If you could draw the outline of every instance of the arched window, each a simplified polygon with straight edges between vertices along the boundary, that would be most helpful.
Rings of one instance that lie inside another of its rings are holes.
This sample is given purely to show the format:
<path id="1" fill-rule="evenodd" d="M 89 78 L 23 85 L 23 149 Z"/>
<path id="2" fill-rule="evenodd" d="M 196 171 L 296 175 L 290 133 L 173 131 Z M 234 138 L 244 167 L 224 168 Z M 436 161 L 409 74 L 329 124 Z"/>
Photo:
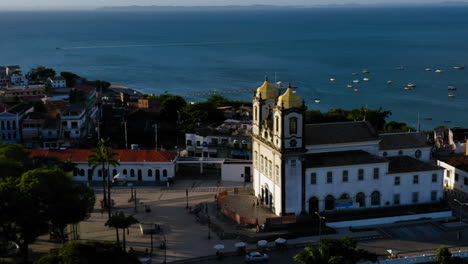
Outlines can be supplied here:
<path id="1" fill-rule="evenodd" d="M 135 177 L 135 173 L 134 169 L 131 169 L 130 172 L 130 177 Z"/>
<path id="2" fill-rule="evenodd" d="M 119 172 L 115 169 L 113 169 L 112 176 L 116 176 L 118 173 Z"/>
<path id="3" fill-rule="evenodd" d="M 11 129 L 10 128 L 10 121 L 7 121 L 7 130 Z"/>
<path id="4" fill-rule="evenodd" d="M 257 121 L 258 117 L 258 108 L 256 105 L 254 108 L 254 120 Z"/>
<path id="5" fill-rule="evenodd" d="M 85 170 L 84 169 L 80 169 L 79 171 L 79 175 L 81 176 L 85 176 Z"/>
<path id="6" fill-rule="evenodd" d="M 372 191 L 371 198 L 371 205 L 373 206 L 380 205 L 380 193 L 378 191 L 374 191 L 373 193 Z"/>
<path id="7" fill-rule="evenodd" d="M 331 210 L 335 209 L 335 200 L 334 196 L 330 195 L 327 195 L 325 199 L 325 210 Z"/>
<path id="8" fill-rule="evenodd" d="M 98 171 L 98 177 L 102 177 L 102 171 L 100 168 Z"/>
<path id="9" fill-rule="evenodd" d="M 317 197 L 311 197 L 309 200 L 309 214 L 315 214 L 315 212 L 319 212 L 319 201 Z"/>
<path id="10" fill-rule="evenodd" d="M 279 118 L 277 115 L 275 118 L 275 127 L 277 133 L 279 130 Z"/>
<path id="11" fill-rule="evenodd" d="M 16 129 L 16 121 L 12 121 L 12 125 L 13 129 Z"/>
<path id="12" fill-rule="evenodd" d="M 165 168 L 162 173 L 163 178 L 164 177 L 167 177 L 167 171 Z"/>
<path id="13" fill-rule="evenodd" d="M 123 171 L 123 175 L 127 175 L 127 169 L 124 169 Z"/>
<path id="14" fill-rule="evenodd" d="M 140 169 L 138 169 L 138 177 L 142 177 L 142 170 Z"/>
<path id="15" fill-rule="evenodd" d="M 12 139 L 11 138 L 11 134 L 9 132 L 7 135 L 8 140 Z"/>
<path id="16" fill-rule="evenodd" d="M 156 169 L 155 172 L 155 176 L 158 181 L 160 178 L 160 170 Z"/>
<path id="17" fill-rule="evenodd" d="M 359 205 L 359 207 L 365 207 L 366 204 L 365 199 L 365 194 L 362 192 L 360 192 L 356 194 L 356 203 L 360 204 Z"/>
<path id="18" fill-rule="evenodd" d="M 296 134 L 297 132 L 297 118 L 295 117 L 291 117 L 289 121 L 290 121 L 289 124 L 289 130 L 290 134 Z"/>
<path id="19" fill-rule="evenodd" d="M 5 129 L 5 125 L 3 119 L 1 122 L 1 129 L 4 130 Z"/>
<path id="20" fill-rule="evenodd" d="M 150 177 L 154 176 L 153 175 L 152 171 L 153 170 L 149 169 L 148 170 L 147 176 Z"/>
<path id="21" fill-rule="evenodd" d="M 73 168 L 73 176 L 77 176 L 78 174 L 78 169 L 77 168 Z"/>

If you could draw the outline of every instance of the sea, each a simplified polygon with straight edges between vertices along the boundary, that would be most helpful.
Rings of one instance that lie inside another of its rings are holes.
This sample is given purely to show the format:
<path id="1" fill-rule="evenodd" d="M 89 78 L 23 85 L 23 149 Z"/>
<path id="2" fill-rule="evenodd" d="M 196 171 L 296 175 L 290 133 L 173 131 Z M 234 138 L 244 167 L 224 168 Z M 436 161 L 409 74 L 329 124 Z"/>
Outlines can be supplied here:
<path id="1" fill-rule="evenodd" d="M 261 85 L 266 75 L 271 82 L 291 83 L 310 109 L 325 111 L 335 108 L 349 109 L 363 107 L 375 109 L 380 107 L 393 113 L 389 119 L 417 126 L 419 117 L 422 129 L 431 129 L 439 125 L 468 127 L 468 69 L 453 69 L 453 66 L 468 66 L 468 6 L 438 7 L 423 6 L 417 7 L 325 8 L 254 10 L 135 12 L 126 11 L 112 12 L 100 10 L 84 11 L 48 11 L 26 12 L 0 11 L 0 65 L 20 65 L 26 71 L 40 65 L 54 68 L 58 71 L 70 71 L 91 80 L 104 80 L 150 94 L 180 94 L 190 102 L 202 101 L 212 94 L 220 94 L 230 99 L 250 101 L 255 88 Z M 403 89 L 410 82 L 417 86 L 412 90 Z M 457 91 L 448 91 L 448 86 L 455 86 Z M 444 72 L 436 73 L 437 68 Z"/>

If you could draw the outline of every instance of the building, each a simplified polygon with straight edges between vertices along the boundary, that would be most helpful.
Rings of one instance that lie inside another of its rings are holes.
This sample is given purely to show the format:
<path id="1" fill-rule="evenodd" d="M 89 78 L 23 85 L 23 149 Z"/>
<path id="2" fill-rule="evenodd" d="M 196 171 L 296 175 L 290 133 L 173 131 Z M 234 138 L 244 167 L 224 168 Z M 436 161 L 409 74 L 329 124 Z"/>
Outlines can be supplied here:
<path id="1" fill-rule="evenodd" d="M 66 83 L 66 79 L 63 77 L 49 77 L 46 82 L 51 85 L 52 88 L 57 89 L 61 88 L 65 88 L 67 87 Z"/>
<path id="2" fill-rule="evenodd" d="M 38 100 L 44 96 L 44 90 L 45 86 L 43 85 L 23 85 L 21 86 L 11 86 L 4 89 L 0 90 L 0 93 L 4 95 L 5 97 L 9 97 L 13 98 L 16 97 L 22 99 L 28 100 L 32 100 L 36 99 Z"/>
<path id="3" fill-rule="evenodd" d="M 18 86 L 22 86 L 30 84 L 29 83 L 28 79 L 21 73 L 21 70 L 19 66 L 0 66 L 0 87 Z"/>
<path id="4" fill-rule="evenodd" d="M 21 142 L 21 122 L 25 114 L 32 111 L 34 109 L 30 106 L 25 104 L 18 104 L 0 113 L 0 141 L 8 143 L 17 143 Z"/>
<path id="5" fill-rule="evenodd" d="M 468 156 L 464 155 L 458 155 L 447 158 L 443 160 L 438 160 L 437 163 L 440 166 L 445 169 L 444 174 L 444 189 L 458 192 L 468 197 Z"/>
<path id="6" fill-rule="evenodd" d="M 119 179 L 124 179 L 130 182 L 154 182 L 158 183 L 167 181 L 175 176 L 175 163 L 176 155 L 170 152 L 154 150 L 113 150 L 113 152 L 119 154 L 114 158 L 119 161 L 120 165 L 116 167 L 111 167 L 110 170 L 112 176 L 119 174 Z M 76 169 L 72 172 L 73 180 L 82 182 L 89 181 L 102 181 L 102 170 L 98 167 L 94 169 L 88 163 L 88 157 L 94 154 L 91 150 L 87 149 L 46 150 L 36 150 L 31 150 L 31 157 L 37 156 L 56 157 L 63 161 L 71 161 L 76 165 Z"/>
<path id="7" fill-rule="evenodd" d="M 281 96 L 278 89 L 266 81 L 257 89 L 253 101 L 253 128 L 252 135 L 253 169 L 253 186 L 255 195 L 277 215 L 308 213 L 354 209 L 362 209 L 439 202 L 442 197 L 442 184 L 443 170 L 429 163 L 429 159 L 431 146 L 427 143 L 424 133 L 403 133 L 378 135 L 366 121 L 317 124 L 305 124 L 304 117 L 306 107 L 303 101 L 290 85 Z"/>
<path id="8" fill-rule="evenodd" d="M 144 109 L 150 111 L 158 111 L 160 108 L 160 100 L 156 98 L 142 98 L 138 99 L 138 108 L 140 109 Z"/>

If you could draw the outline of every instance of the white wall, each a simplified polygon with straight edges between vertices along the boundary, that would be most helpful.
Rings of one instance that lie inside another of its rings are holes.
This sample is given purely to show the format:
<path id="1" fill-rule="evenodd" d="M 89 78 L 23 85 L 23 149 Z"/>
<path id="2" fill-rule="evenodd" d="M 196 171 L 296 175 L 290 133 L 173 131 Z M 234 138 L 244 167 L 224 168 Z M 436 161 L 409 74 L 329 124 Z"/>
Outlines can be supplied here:
<path id="1" fill-rule="evenodd" d="M 379 141 L 381 140 L 376 140 L 378 141 L 357 142 L 337 144 L 310 145 L 306 145 L 307 152 L 308 154 L 315 153 L 331 152 L 344 151 L 358 150 L 362 150 L 374 155 L 378 155 Z"/>
<path id="2" fill-rule="evenodd" d="M 379 151 L 379 156 L 386 157 L 399 156 L 406 155 L 404 156 L 409 156 L 422 161 L 426 162 L 430 162 L 430 152 L 431 148 L 407 148 L 403 149 L 385 150 L 383 150 Z M 421 150 L 421 156 L 418 158 L 415 154 L 417 150 Z M 384 156 L 384 152 L 388 153 L 386 154 L 388 155 Z M 399 154 L 399 151 L 402 151 L 402 154 Z"/>
<path id="3" fill-rule="evenodd" d="M 468 185 L 464 185 L 466 177 L 468 180 L 468 172 L 458 169 L 442 161 L 438 160 L 437 162 L 438 166 L 444 168 L 444 181 L 443 185 L 447 188 L 452 189 L 456 189 L 465 193 L 468 193 Z M 458 174 L 458 181 L 455 181 L 455 174 Z"/>
<path id="4" fill-rule="evenodd" d="M 244 182 L 245 180 L 245 167 L 251 167 L 250 171 L 252 172 L 252 164 L 250 163 L 231 163 L 227 164 L 222 164 L 221 171 L 221 177 L 223 181 L 229 181 Z M 241 176 L 244 175 L 244 177 Z"/>

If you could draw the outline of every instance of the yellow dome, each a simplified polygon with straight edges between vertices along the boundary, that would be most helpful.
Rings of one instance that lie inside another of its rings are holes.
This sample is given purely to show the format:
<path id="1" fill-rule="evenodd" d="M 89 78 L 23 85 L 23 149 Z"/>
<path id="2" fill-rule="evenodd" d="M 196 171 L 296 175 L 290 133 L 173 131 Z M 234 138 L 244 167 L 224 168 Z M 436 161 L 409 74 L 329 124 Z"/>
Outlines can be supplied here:
<path id="1" fill-rule="evenodd" d="M 274 87 L 269 83 L 267 78 L 265 78 L 265 80 L 263 84 L 259 87 L 258 87 L 256 91 L 256 95 L 257 97 L 261 97 L 263 99 L 273 98 L 278 96 L 278 89 Z"/>
<path id="2" fill-rule="evenodd" d="M 303 103 L 301 97 L 300 97 L 291 89 L 293 88 L 289 83 L 289 86 L 285 93 L 278 97 L 277 107 L 278 106 L 285 108 L 300 107 L 301 107 Z"/>

